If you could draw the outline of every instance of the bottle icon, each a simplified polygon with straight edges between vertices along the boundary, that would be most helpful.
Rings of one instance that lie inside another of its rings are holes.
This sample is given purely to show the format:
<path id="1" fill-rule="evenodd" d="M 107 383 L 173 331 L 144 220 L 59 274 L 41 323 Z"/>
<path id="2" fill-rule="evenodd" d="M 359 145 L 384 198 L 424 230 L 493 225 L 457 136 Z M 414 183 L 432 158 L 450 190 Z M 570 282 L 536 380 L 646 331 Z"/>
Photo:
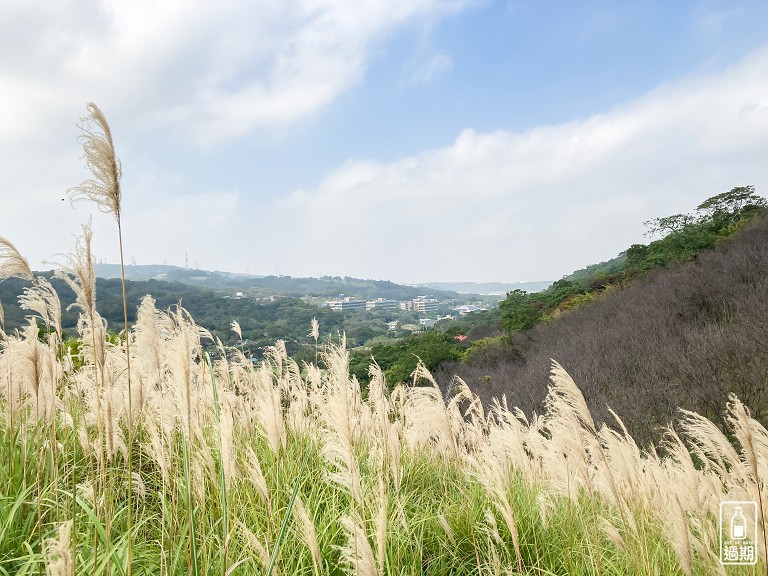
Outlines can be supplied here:
<path id="1" fill-rule="evenodd" d="M 730 522 L 730 535 L 733 540 L 742 540 L 746 538 L 746 519 L 740 506 L 735 507 L 733 515 Z"/>

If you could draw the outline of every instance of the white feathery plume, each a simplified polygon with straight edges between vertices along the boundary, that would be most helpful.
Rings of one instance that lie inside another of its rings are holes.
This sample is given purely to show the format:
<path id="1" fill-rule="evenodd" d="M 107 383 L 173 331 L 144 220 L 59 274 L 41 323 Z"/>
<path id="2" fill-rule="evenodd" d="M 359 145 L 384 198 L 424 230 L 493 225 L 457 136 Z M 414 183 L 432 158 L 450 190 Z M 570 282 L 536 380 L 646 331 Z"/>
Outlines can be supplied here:
<path id="1" fill-rule="evenodd" d="M 411 448 L 427 445 L 434 443 L 441 453 L 459 460 L 460 454 L 454 426 L 456 422 L 448 411 L 441 391 L 435 380 L 423 364 L 420 361 L 413 375 L 414 383 L 423 378 L 430 382 L 430 386 L 415 386 L 405 389 L 405 402 L 403 407 L 404 427 L 404 436 Z"/>
<path id="2" fill-rule="evenodd" d="M 733 432 L 741 447 L 741 458 L 746 468 L 754 486 L 760 486 L 762 478 L 766 477 L 766 461 L 768 457 L 768 431 L 756 420 L 751 417 L 748 410 L 735 395 L 731 393 L 727 407 L 727 420 Z"/>
<path id="3" fill-rule="evenodd" d="M 519 572 L 523 572 L 519 533 L 512 506 L 507 496 L 507 487 L 510 481 L 510 469 L 503 466 L 489 454 L 478 453 L 476 457 L 467 454 L 466 460 L 469 465 L 469 471 L 480 483 L 486 490 L 498 512 L 504 520 L 511 535 Z"/>
<path id="4" fill-rule="evenodd" d="M 551 380 L 545 404 L 548 414 L 554 418 L 564 415 L 573 415 L 585 427 L 591 432 L 596 433 L 596 428 L 590 412 L 581 392 L 570 376 L 560 364 L 552 359 Z"/>
<path id="5" fill-rule="evenodd" d="M 73 519 L 59 524 L 57 531 L 57 537 L 46 540 L 45 545 L 46 569 L 47 573 L 51 576 L 74 576 L 71 539 L 73 524 Z"/>
<path id="6" fill-rule="evenodd" d="M 348 364 L 349 358 L 348 353 L 340 348 L 332 347 L 327 352 L 325 361 L 329 369 L 321 415 L 322 426 L 321 431 L 321 453 L 329 466 L 326 472 L 328 480 L 349 490 L 356 504 L 362 506 L 361 476 L 355 453 L 355 446 L 359 439 L 360 433 L 359 422 L 362 402 L 359 385 L 349 379 Z"/>
<path id="7" fill-rule="evenodd" d="M 16 277 L 32 281 L 34 277 L 28 262 L 11 242 L 0 235 L 0 280 L 11 277 Z"/>
<path id="8" fill-rule="evenodd" d="M 78 307 L 91 321 L 96 309 L 96 277 L 94 259 L 91 249 L 92 239 L 92 228 L 90 222 L 82 226 L 83 235 L 75 238 L 75 253 L 64 255 L 67 261 L 67 265 L 56 270 L 55 276 L 65 281 L 75 294 L 76 300 L 70 307 Z"/>
<path id="9" fill-rule="evenodd" d="M 242 331 L 240 325 L 237 321 L 233 319 L 230 324 L 231 330 L 236 333 L 238 337 L 242 342 Z"/>
<path id="10" fill-rule="evenodd" d="M 146 486 L 140 473 L 136 472 L 132 472 L 132 483 L 134 491 L 138 496 L 139 498 L 144 499 L 146 496 Z"/>
<path id="11" fill-rule="evenodd" d="M 377 576 L 376 564 L 372 548 L 366 534 L 363 522 L 357 515 L 353 516 L 343 516 L 340 521 L 343 529 L 347 537 L 347 541 L 345 545 L 339 547 L 342 563 L 348 567 L 355 576 Z"/>
<path id="12" fill-rule="evenodd" d="M 765 503 L 763 496 L 763 484 L 768 476 L 768 466 L 765 461 L 768 457 L 768 431 L 756 420 L 751 417 L 748 410 L 735 395 L 731 394 L 727 405 L 728 411 L 727 420 L 741 446 L 741 457 L 748 474 L 751 486 L 751 492 L 759 507 L 759 519 L 763 536 L 762 546 L 757 547 L 762 551 L 764 560 L 768 555 L 768 546 L 766 530 Z"/>
<path id="13" fill-rule="evenodd" d="M 443 513 L 438 513 L 438 521 L 443 529 L 448 539 L 452 546 L 456 546 L 455 534 L 453 530 L 448 521 Z"/>
<path id="14" fill-rule="evenodd" d="M 247 547 L 256 552 L 258 558 L 263 568 L 267 568 L 270 563 L 270 555 L 267 548 L 247 526 L 241 521 L 237 517 L 233 517 L 234 525 L 244 541 Z M 279 568 L 276 564 L 273 568 L 273 572 L 276 576 L 280 574 Z"/>
<path id="15" fill-rule="evenodd" d="M 261 497 L 264 504 L 268 506 L 270 501 L 270 495 L 267 483 L 260 464 L 259 458 L 251 446 L 247 446 L 245 450 L 245 467 L 246 479 L 256 488 L 257 492 Z"/>
<path id="16" fill-rule="evenodd" d="M 313 565 L 319 573 L 322 569 L 322 557 L 317 537 L 315 525 L 313 521 L 310 517 L 303 500 L 301 494 L 297 494 L 294 504 L 293 512 L 299 526 L 302 539 L 309 550 L 312 557 Z"/>
<path id="17" fill-rule="evenodd" d="M 266 357 L 266 352 L 265 357 L 257 373 L 259 394 L 253 399 L 257 403 L 260 428 L 261 432 L 267 440 L 274 454 L 278 454 L 281 447 L 285 449 L 285 422 L 283 417 L 281 393 L 279 385 L 272 385 L 276 368 L 275 364 L 269 365 L 271 359 Z"/>
<path id="18" fill-rule="evenodd" d="M 23 293 L 18 299 L 21 308 L 35 312 L 46 325 L 54 329 L 57 335 L 61 336 L 61 304 L 58 295 L 53 287 L 47 279 L 41 276 L 36 278 L 32 286 L 24 288 Z"/>
<path id="19" fill-rule="evenodd" d="M 146 426 L 148 438 L 145 445 L 145 449 L 150 458 L 155 462 L 160 471 L 163 485 L 170 486 L 170 471 L 171 461 L 169 453 L 166 447 L 166 443 L 163 438 L 164 435 L 161 423 L 154 419 L 147 419 Z"/>
<path id="20" fill-rule="evenodd" d="M 481 530 L 487 534 L 489 539 L 489 548 L 491 555 L 493 569 L 491 571 L 492 574 L 497 575 L 502 574 L 501 562 L 498 553 L 497 547 L 504 547 L 504 543 L 498 531 L 498 525 L 494 516 L 491 510 L 486 509 L 484 513 L 485 524 L 481 526 Z"/>
<path id="21" fill-rule="evenodd" d="M 161 357 L 163 350 L 161 340 L 161 317 L 165 316 L 156 309 L 154 300 L 149 294 L 142 298 L 137 310 L 136 321 L 133 331 L 134 335 L 131 351 L 134 358 L 136 367 L 146 380 L 150 389 L 161 389 L 163 385 L 163 361 Z"/>
<path id="22" fill-rule="evenodd" d="M 121 194 L 120 181 L 122 174 L 120 162 L 116 156 L 111 131 L 106 119 L 101 110 L 93 103 L 87 103 L 87 109 L 90 114 L 81 118 L 78 125 L 81 129 L 80 140 L 83 146 L 85 164 L 93 178 L 83 181 L 79 186 L 69 189 L 68 193 L 73 204 L 79 201 L 90 201 L 95 203 L 101 212 L 112 214 L 119 224 L 121 213 Z"/>
<path id="23" fill-rule="evenodd" d="M 601 522 L 601 526 L 603 533 L 613 542 L 622 552 L 626 552 L 626 548 L 624 540 L 618 530 L 611 521 L 607 518 L 603 517 Z"/>

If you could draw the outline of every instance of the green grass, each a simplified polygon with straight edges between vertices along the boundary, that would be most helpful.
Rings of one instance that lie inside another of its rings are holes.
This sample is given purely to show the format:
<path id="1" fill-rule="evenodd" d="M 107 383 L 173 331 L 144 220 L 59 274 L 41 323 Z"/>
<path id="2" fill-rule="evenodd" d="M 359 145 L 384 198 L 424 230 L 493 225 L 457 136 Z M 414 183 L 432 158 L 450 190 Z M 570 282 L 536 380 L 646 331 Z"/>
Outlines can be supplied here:
<path id="1" fill-rule="evenodd" d="M 390 487 L 390 504 L 398 498 L 402 507 L 390 505 L 385 571 L 389 574 L 472 574 L 492 568 L 490 536 L 484 531 L 484 511 L 494 509 L 490 498 L 479 483 L 465 475 L 455 463 L 416 452 L 403 457 L 403 479 L 398 494 Z M 343 574 L 338 548 L 345 543 L 339 518 L 349 510 L 350 498 L 344 490 L 325 481 L 325 467 L 316 442 L 305 436 L 289 435 L 280 470 L 267 444 L 260 438 L 243 439 L 261 458 L 272 502 L 265 504 L 250 481 L 239 478 L 231 489 L 231 513 L 273 553 L 276 542 L 281 541 L 279 555 L 274 556 L 282 574 L 314 574 L 311 557 L 292 524 L 291 507 L 294 487 L 300 492 L 316 525 L 327 574 Z M 183 492 L 186 485 L 183 462 L 176 462 L 174 483 L 178 492 L 162 494 L 160 474 L 146 454 L 136 453 L 148 494 L 136 503 L 139 521 L 132 527 L 134 574 L 185 574 L 196 566 L 199 573 L 255 574 L 265 568 L 244 539 L 233 533 L 229 547 L 231 565 L 225 565 L 221 485 L 214 477 L 205 482 L 205 502 Z M 524 564 L 530 574 L 596 574 L 594 556 L 600 554 L 604 574 L 630 574 L 634 561 L 602 536 L 596 543 L 591 534 L 603 534 L 599 527 L 602 517 L 618 515 L 605 504 L 594 505 L 584 496 L 577 504 L 556 496 L 545 528 L 538 512 L 537 490 L 516 476 L 507 491 L 518 521 Z M 46 562 L 37 533 L 37 499 L 34 467 L 21 459 L 25 448 L 29 455 L 34 454 L 34 436 L 28 436 L 27 443 L 17 444 L 14 476 L 8 475 L 9 466 L 0 466 L 0 574 L 36 573 Z M 123 461 L 118 461 L 106 472 L 114 481 L 99 508 L 110 509 L 113 528 L 108 542 L 106 519 L 83 497 L 78 495 L 74 518 L 78 529 L 75 563 L 78 575 L 125 574 L 128 533 L 120 529 L 126 525 L 127 477 Z M 42 510 L 44 540 L 55 537 L 56 518 L 72 519 L 70 473 L 81 483 L 90 473 L 78 441 L 61 428 L 58 440 L 67 459 L 61 459 L 55 485 L 45 481 L 52 477 L 47 464 L 43 473 Z M 657 529 L 645 545 L 659 574 L 681 574 L 674 557 Z M 514 552 L 502 518 L 495 516 L 503 543 L 493 545 L 503 566 L 514 566 Z M 450 539 L 438 517 L 443 516 L 453 532 Z M 0 441 L 7 442 L 8 429 L 0 427 Z M 183 461 L 183 446 L 177 450 Z"/>

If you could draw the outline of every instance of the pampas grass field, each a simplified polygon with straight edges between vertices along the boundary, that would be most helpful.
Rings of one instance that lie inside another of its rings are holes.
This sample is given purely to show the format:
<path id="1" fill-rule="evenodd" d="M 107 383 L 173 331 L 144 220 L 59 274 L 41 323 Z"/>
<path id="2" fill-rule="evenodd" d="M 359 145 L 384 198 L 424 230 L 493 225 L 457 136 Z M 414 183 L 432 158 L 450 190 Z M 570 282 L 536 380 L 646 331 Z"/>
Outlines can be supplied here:
<path id="1" fill-rule="evenodd" d="M 45 278 L 35 277 L 12 243 L 0 237 L 0 277 L 21 276 L 31 281 L 20 302 L 29 313 L 29 323 L 11 334 L 0 328 L 0 574 L 102 575 L 399 574 L 663 575 L 766 574 L 764 482 L 768 474 L 768 432 L 735 397 L 722 399 L 730 429 L 724 431 L 696 413 L 684 412 L 656 448 L 640 449 L 626 432 L 618 415 L 610 426 L 594 423 L 580 391 L 564 369 L 554 362 L 543 414 L 523 414 L 502 398 L 487 406 L 458 378 L 445 393 L 426 370 L 418 367 L 409 384 L 388 385 L 374 361 L 370 366 L 371 382 L 364 390 L 350 374 L 345 343 L 318 345 L 316 363 L 298 366 L 278 340 L 258 366 L 236 349 L 229 349 L 198 324 L 182 307 L 158 311 L 149 296 L 140 303 L 135 324 L 114 337 L 97 312 L 90 229 L 86 226 L 73 254 L 58 273 L 75 290 L 80 316 L 77 347 L 63 345 L 58 297 Z M 758 565 L 724 568 L 719 561 L 719 507 L 722 500 L 758 502 Z M 321 329 L 313 322 L 311 335 L 317 343 Z"/>
<path id="2" fill-rule="evenodd" d="M 219 358 L 211 362 L 201 346 L 212 337 L 182 309 L 158 311 L 147 296 L 129 334 L 132 377 L 132 441 L 129 445 L 126 335 L 111 342 L 98 316 L 81 318 L 79 357 L 63 349 L 56 329 L 42 335 L 34 318 L 17 334 L 1 333 L 0 378 L 2 393 L 0 432 L 0 574 L 126 574 L 129 541 L 132 547 L 132 572 L 138 574 L 623 574 L 724 574 L 718 560 L 717 519 L 720 500 L 758 500 L 768 447 L 768 434 L 734 397 L 727 405 L 732 435 L 727 437 L 709 421 L 689 412 L 681 414 L 678 433 L 670 429 L 658 450 L 642 452 L 622 430 L 618 416 L 614 427 L 596 427 L 575 384 L 556 363 L 544 414 L 527 417 L 501 401 L 486 408 L 460 380 L 446 399 L 425 369 L 414 374 L 414 383 L 389 389 L 375 363 L 370 386 L 364 391 L 348 374 L 348 354 L 341 346 L 325 346 L 323 368 L 296 365 L 279 341 L 257 369 L 240 352 L 219 347 Z M 56 324 L 32 287 L 25 296 L 43 312 L 46 325 Z M 132 453 L 133 472 L 127 472 L 128 453 Z M 741 573 L 762 573 L 761 566 Z"/>

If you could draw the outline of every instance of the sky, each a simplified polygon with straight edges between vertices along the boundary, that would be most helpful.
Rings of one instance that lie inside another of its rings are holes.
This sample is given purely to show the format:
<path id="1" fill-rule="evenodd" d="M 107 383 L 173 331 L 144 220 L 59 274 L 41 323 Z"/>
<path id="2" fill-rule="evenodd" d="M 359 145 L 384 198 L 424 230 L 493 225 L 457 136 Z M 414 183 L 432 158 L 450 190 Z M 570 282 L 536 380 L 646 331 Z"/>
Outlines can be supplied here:
<path id="1" fill-rule="evenodd" d="M 116 221 L 87 203 L 71 205 L 66 191 L 87 178 L 76 123 L 94 101 L 109 120 L 122 170 L 122 221 L 126 262 L 175 265 L 264 275 L 347 276 L 401 282 L 554 280 L 584 266 L 612 258 L 633 243 L 645 242 L 643 220 L 690 211 L 707 198 L 737 186 L 754 185 L 758 193 L 768 197 L 768 3 L 741 1 L 351 0 L 2 0 L 0 15 L 0 235 L 11 241 L 36 269 L 49 269 L 72 250 L 82 225 L 92 219 L 94 256 L 101 262 L 119 262 Z"/>

